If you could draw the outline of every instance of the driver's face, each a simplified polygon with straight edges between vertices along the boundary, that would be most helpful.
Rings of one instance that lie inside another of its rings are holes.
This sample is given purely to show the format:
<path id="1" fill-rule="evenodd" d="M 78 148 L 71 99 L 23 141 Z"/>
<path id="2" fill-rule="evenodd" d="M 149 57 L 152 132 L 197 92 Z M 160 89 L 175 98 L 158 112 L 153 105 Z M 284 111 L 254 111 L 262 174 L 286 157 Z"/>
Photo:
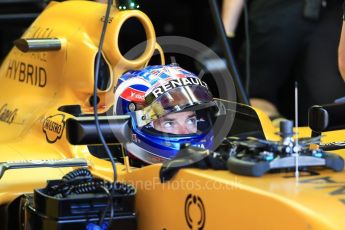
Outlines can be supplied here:
<path id="1" fill-rule="evenodd" d="M 189 111 L 185 112 L 181 112 L 168 114 L 158 119 L 153 122 L 153 125 L 155 129 L 161 132 L 167 133 L 178 134 L 187 134 L 196 133 L 197 131 L 197 120 L 196 115 L 194 111 Z"/>

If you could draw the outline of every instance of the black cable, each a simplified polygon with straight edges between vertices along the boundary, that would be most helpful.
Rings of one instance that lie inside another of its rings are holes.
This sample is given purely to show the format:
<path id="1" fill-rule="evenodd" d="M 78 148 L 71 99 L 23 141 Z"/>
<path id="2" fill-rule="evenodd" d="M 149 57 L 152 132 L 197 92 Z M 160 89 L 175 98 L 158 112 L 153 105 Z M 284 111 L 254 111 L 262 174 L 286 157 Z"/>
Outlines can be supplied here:
<path id="1" fill-rule="evenodd" d="M 106 205 L 107 209 L 106 207 L 107 210 L 109 206 L 111 207 L 110 220 L 113 218 L 114 210 L 113 205 L 111 205 L 113 202 L 112 196 L 109 191 L 105 186 L 101 186 L 100 188 L 101 188 L 107 193 L 108 197 L 109 197 L 107 207 Z M 106 215 L 106 212 L 104 212 L 100 219 L 99 223 L 101 227 L 103 223 Z M 108 225 L 109 227 L 110 225 L 110 221 Z"/>
<path id="2" fill-rule="evenodd" d="M 244 1 L 244 10 L 243 8 L 244 14 L 244 18 L 245 36 L 245 46 L 246 54 L 245 58 L 246 58 L 245 62 L 246 76 L 245 89 L 248 96 L 250 97 L 250 74 L 251 76 L 250 67 L 250 39 L 249 28 L 248 9 L 247 1 L 245 0 Z"/>
<path id="3" fill-rule="evenodd" d="M 209 0 L 209 1 L 211 12 L 219 39 L 220 39 L 220 44 L 222 49 L 224 53 L 225 60 L 230 73 L 233 79 L 235 87 L 237 92 L 238 102 L 242 103 L 243 104 L 249 105 L 249 101 L 240 79 L 239 75 L 230 47 L 228 43 L 227 38 L 224 27 L 216 0 Z M 227 99 L 229 98 L 224 98 Z"/>
<path id="4" fill-rule="evenodd" d="M 109 190 L 115 188 L 115 191 L 120 195 L 127 195 L 135 193 L 135 189 L 130 185 L 123 184 L 117 182 L 114 188 L 114 184 L 108 181 L 95 178 L 91 178 L 91 180 L 88 178 L 74 178 L 69 180 L 62 180 L 58 183 L 53 185 L 48 185 L 45 189 L 45 193 L 50 196 L 57 196 L 66 198 L 67 197 L 74 194 L 78 194 L 95 193 L 99 192 L 100 188 L 103 187 L 107 188 Z"/>
<path id="5" fill-rule="evenodd" d="M 80 177 L 87 179 L 92 179 L 92 175 L 90 171 L 88 169 L 84 168 L 81 168 L 74 170 L 70 172 L 64 176 L 63 176 L 62 180 L 65 181 L 71 181 L 73 179 Z"/>
<path id="6" fill-rule="evenodd" d="M 113 170 L 114 175 L 113 176 L 113 186 L 111 190 L 111 196 L 109 197 L 113 197 L 115 193 L 115 190 L 117 178 L 116 166 L 115 161 L 107 144 L 105 141 L 104 137 L 100 128 L 97 106 L 97 89 L 99 73 L 100 61 L 102 53 L 102 49 L 108 22 L 111 8 L 113 0 L 108 0 L 107 2 L 107 6 L 105 18 L 104 22 L 100 39 L 100 41 L 96 58 L 95 71 L 94 84 L 93 101 L 93 105 L 95 120 L 96 127 L 98 135 L 102 143 L 111 162 L 111 163 Z M 108 209 L 108 204 L 104 212 L 106 213 Z M 109 223 L 109 227 L 112 220 L 112 218 L 110 218 Z M 101 226 L 104 223 L 100 223 Z M 111 204 L 112 206 L 112 203 L 110 199 Z"/>

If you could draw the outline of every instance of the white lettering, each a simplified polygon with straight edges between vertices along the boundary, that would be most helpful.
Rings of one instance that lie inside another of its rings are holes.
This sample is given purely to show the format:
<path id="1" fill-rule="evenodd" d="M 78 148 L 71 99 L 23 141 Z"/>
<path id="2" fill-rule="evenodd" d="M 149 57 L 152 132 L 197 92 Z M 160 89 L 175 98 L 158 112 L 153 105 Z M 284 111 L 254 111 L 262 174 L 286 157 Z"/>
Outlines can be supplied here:
<path id="1" fill-rule="evenodd" d="M 192 83 L 187 79 L 189 78 L 182 78 L 183 85 L 192 85 Z"/>
<path id="2" fill-rule="evenodd" d="M 153 95 L 157 98 L 159 96 L 163 94 L 162 89 L 163 88 L 159 87 L 157 88 L 152 91 Z"/>
<path id="3" fill-rule="evenodd" d="M 191 82 L 195 85 L 200 85 L 200 80 L 197 78 L 189 78 Z"/>
<path id="4" fill-rule="evenodd" d="M 138 93 L 131 92 L 131 98 L 135 98 L 139 99 L 144 100 L 144 95 L 136 94 Z"/>
<path id="5" fill-rule="evenodd" d="M 172 88 L 174 88 L 180 86 L 182 86 L 182 81 L 181 83 L 180 79 L 174 79 L 176 80 L 172 80 L 170 81 Z"/>
<path id="6" fill-rule="evenodd" d="M 164 90 L 165 91 L 166 91 L 172 88 L 172 84 L 171 86 L 170 82 L 167 83 L 163 85 L 162 86 Z"/>
<path id="7" fill-rule="evenodd" d="M 199 148 L 205 149 L 205 148 L 204 144 L 193 144 L 195 145 L 191 145 Z"/>

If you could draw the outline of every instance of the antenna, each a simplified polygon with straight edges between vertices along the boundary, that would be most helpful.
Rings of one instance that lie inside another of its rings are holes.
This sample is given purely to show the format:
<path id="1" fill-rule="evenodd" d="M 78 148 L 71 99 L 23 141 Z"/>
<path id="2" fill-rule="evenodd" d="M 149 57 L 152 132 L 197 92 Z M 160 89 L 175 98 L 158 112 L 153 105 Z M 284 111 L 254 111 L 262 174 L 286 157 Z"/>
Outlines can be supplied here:
<path id="1" fill-rule="evenodd" d="M 295 85 L 295 121 L 296 137 L 294 150 L 295 154 L 295 177 L 298 178 L 299 176 L 299 152 L 298 135 L 298 84 L 296 80 Z"/>

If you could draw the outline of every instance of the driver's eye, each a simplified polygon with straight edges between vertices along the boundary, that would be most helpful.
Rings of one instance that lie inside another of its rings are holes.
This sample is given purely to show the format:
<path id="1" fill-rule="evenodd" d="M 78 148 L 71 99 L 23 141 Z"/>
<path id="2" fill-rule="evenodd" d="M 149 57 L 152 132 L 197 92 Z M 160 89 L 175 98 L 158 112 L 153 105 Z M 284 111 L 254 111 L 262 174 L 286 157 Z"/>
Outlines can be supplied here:
<path id="1" fill-rule="evenodd" d="M 173 123 L 175 123 L 171 121 L 167 121 L 163 123 L 164 128 L 172 128 L 173 127 Z"/>
<path id="2" fill-rule="evenodd" d="M 186 121 L 187 125 L 192 125 L 196 126 L 197 121 L 196 117 L 190 117 L 192 118 L 188 118 Z"/>

